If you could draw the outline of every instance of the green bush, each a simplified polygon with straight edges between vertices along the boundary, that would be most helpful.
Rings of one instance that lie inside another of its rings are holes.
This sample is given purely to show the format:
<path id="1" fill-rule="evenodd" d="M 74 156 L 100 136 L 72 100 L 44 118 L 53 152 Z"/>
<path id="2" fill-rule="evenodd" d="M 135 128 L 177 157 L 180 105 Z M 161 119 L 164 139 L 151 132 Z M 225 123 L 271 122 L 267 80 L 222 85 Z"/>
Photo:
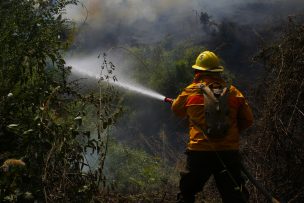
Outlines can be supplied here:
<path id="1" fill-rule="evenodd" d="M 85 158 L 88 149 L 97 151 L 102 160 L 105 155 L 103 145 L 104 140 L 100 136 L 96 138 L 90 136 L 90 132 L 80 128 L 82 119 L 88 109 L 94 109 L 99 135 L 112 123 L 115 116 L 108 104 L 113 104 L 114 95 L 111 89 L 103 90 L 104 94 L 97 98 L 93 95 L 81 95 L 76 91 L 78 82 L 68 82 L 67 77 L 70 72 L 71 67 L 66 67 L 63 55 L 70 43 L 70 37 L 73 26 L 70 22 L 62 18 L 65 6 L 69 4 L 75 4 L 77 0 L 66 0 L 48 1 L 8 0 L 0 2 L 0 48 L 0 144 L 0 162 L 2 166 L 0 172 L 0 202 L 53 202 L 57 201 L 64 202 L 90 202 L 96 195 L 100 195 L 100 186 L 104 180 L 102 164 L 98 166 L 96 170 L 83 171 L 83 167 L 88 164 Z M 16 168 L 14 166 L 6 167 L 7 159 L 22 161 L 26 164 Z M 95 109 L 103 105 L 102 110 Z"/>
<path id="2" fill-rule="evenodd" d="M 159 192 L 163 192 L 166 185 L 169 184 L 173 184 L 171 178 L 172 172 L 176 177 L 178 176 L 172 167 L 164 164 L 162 159 L 149 154 L 142 150 L 138 149 L 130 148 L 122 144 L 118 144 L 117 142 L 111 141 L 111 143 L 109 146 L 109 150 L 105 165 L 106 169 L 107 178 L 109 182 L 115 186 L 115 190 L 124 195 L 145 194 L 150 194 Z"/>

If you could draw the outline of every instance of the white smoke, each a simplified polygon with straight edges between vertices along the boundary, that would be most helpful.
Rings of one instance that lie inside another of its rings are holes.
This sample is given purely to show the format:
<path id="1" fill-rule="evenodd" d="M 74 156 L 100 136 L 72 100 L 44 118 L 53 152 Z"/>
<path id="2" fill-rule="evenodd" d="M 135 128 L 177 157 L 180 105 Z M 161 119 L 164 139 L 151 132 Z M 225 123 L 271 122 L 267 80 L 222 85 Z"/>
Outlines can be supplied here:
<path id="1" fill-rule="evenodd" d="M 109 21 L 114 22 L 120 22 L 124 24 L 130 25 L 137 22 L 142 20 L 153 23 L 157 20 L 159 16 L 165 13 L 178 13 L 182 14 L 187 10 L 191 11 L 192 7 L 191 4 L 186 1 L 182 0 L 121 0 L 81 0 L 79 5 L 83 4 L 86 8 L 88 12 L 88 21 L 96 26 L 103 26 L 105 22 Z M 84 8 L 80 6 L 69 6 L 67 13 L 67 17 L 73 19 L 77 21 L 82 20 L 81 16 L 86 12 Z"/>
<path id="2" fill-rule="evenodd" d="M 304 0 L 270 0 L 266 1 L 262 0 L 185 0 L 80 0 L 79 6 L 71 6 L 67 8 L 67 13 L 66 17 L 82 24 L 86 18 L 85 32 L 82 37 L 85 42 L 83 46 L 93 48 L 121 44 L 128 44 L 135 42 L 146 44 L 158 42 L 169 35 L 178 40 L 191 39 L 197 32 L 201 32 L 199 18 L 200 12 L 207 12 L 215 22 L 228 21 L 236 22 L 241 25 L 263 25 L 278 19 L 283 19 L 290 15 L 296 14 L 304 10 Z"/>
<path id="3" fill-rule="evenodd" d="M 119 22 L 127 25 L 131 25 L 139 21 L 144 21 L 152 23 L 158 21 L 160 16 L 170 14 L 172 18 L 178 18 L 179 15 L 185 16 L 186 13 L 190 13 L 194 11 L 205 11 L 215 18 L 225 18 L 233 16 L 237 13 L 242 13 L 242 9 L 245 5 L 254 4 L 266 4 L 270 5 L 269 10 L 265 11 L 261 11 L 258 6 L 255 10 L 258 14 L 255 16 L 251 16 L 251 18 L 255 18 L 260 14 L 264 12 L 264 16 L 273 9 L 273 11 L 278 10 L 289 10 L 286 12 L 296 12 L 303 9 L 304 1 L 302 0 L 270 0 L 266 1 L 262 0 L 216 0 L 79 0 L 80 4 L 77 6 L 71 6 L 67 8 L 67 17 L 79 21 L 84 20 L 87 8 L 88 13 L 88 22 L 93 24 L 95 26 L 103 26 L 107 22 L 115 23 Z M 85 9 L 80 5 L 84 5 L 86 9 Z M 271 5 L 277 6 L 272 8 Z"/>

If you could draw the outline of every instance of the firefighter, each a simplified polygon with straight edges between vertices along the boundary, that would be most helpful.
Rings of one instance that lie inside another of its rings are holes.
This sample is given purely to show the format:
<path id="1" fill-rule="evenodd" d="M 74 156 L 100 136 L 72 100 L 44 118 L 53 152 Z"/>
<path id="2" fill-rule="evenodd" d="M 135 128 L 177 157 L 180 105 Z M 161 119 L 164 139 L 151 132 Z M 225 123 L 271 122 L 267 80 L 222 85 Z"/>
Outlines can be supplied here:
<path id="1" fill-rule="evenodd" d="M 219 192 L 224 203 L 229 203 L 248 202 L 249 194 L 244 185 L 244 181 L 241 175 L 241 162 L 239 153 L 240 141 L 240 133 L 253 124 L 253 114 L 246 100 L 240 91 L 235 87 L 225 82 L 222 76 L 224 69 L 220 64 L 220 59 L 212 52 L 208 51 L 204 51 L 197 57 L 196 62 L 192 67 L 194 70 L 194 82 L 187 87 L 183 91 L 172 103 L 172 110 L 177 116 L 188 118 L 189 122 L 189 141 L 186 152 L 187 157 L 185 170 L 181 172 L 180 185 L 180 191 L 177 202 L 194 202 L 196 193 L 200 192 L 211 175 L 213 175 Z M 214 105 L 216 110 L 207 112 L 207 109 L 212 109 Z M 220 98 L 224 98 L 223 103 Z M 222 110 L 226 108 L 228 111 Z"/>

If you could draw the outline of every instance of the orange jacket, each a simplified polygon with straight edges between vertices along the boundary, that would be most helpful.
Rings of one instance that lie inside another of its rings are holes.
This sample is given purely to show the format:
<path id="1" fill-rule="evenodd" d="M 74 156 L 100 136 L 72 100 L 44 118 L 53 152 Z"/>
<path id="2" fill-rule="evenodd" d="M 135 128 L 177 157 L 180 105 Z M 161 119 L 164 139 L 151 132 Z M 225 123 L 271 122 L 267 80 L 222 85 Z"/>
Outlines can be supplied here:
<path id="1" fill-rule="evenodd" d="M 207 85 L 212 82 L 216 81 L 221 83 L 225 83 L 222 79 L 209 77 L 204 77 L 202 81 L 198 82 L 194 82 L 186 88 L 184 90 L 174 101 L 172 105 L 172 110 L 177 116 L 184 117 L 188 117 L 190 130 L 189 135 L 190 137 L 188 145 L 188 149 L 196 151 L 211 151 L 234 150 L 239 150 L 239 132 L 247 128 L 252 125 L 253 121 L 253 115 L 251 109 L 245 99 L 241 92 L 233 86 L 230 87 L 230 94 L 228 98 L 230 117 L 231 121 L 231 125 L 225 137 L 219 138 L 208 138 L 201 132 L 200 128 L 195 125 L 203 126 L 205 125 L 204 110 L 204 97 L 200 90 L 197 87 L 199 82 Z"/>

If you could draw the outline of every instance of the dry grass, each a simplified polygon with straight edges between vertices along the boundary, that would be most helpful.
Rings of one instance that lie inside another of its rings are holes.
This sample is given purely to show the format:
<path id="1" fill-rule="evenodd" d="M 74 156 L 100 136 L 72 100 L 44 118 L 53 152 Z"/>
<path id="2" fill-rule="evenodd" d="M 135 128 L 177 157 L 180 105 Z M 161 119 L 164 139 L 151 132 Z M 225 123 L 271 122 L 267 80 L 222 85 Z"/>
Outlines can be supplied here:
<path id="1" fill-rule="evenodd" d="M 289 202 L 304 202 L 304 155 L 303 151 L 304 139 L 304 113 L 304 96 L 303 92 L 304 84 L 304 32 L 303 17 L 290 17 L 287 29 L 286 30 L 279 41 L 268 48 L 261 51 L 258 58 L 265 63 L 266 71 L 266 76 L 257 96 L 262 103 L 259 114 L 256 136 L 252 136 L 246 147 L 247 152 L 251 161 L 247 163 L 255 173 L 256 178 L 263 181 L 265 187 L 272 191 L 278 197 Z M 253 188 L 251 188 L 252 202 L 265 202 L 261 194 Z"/>

